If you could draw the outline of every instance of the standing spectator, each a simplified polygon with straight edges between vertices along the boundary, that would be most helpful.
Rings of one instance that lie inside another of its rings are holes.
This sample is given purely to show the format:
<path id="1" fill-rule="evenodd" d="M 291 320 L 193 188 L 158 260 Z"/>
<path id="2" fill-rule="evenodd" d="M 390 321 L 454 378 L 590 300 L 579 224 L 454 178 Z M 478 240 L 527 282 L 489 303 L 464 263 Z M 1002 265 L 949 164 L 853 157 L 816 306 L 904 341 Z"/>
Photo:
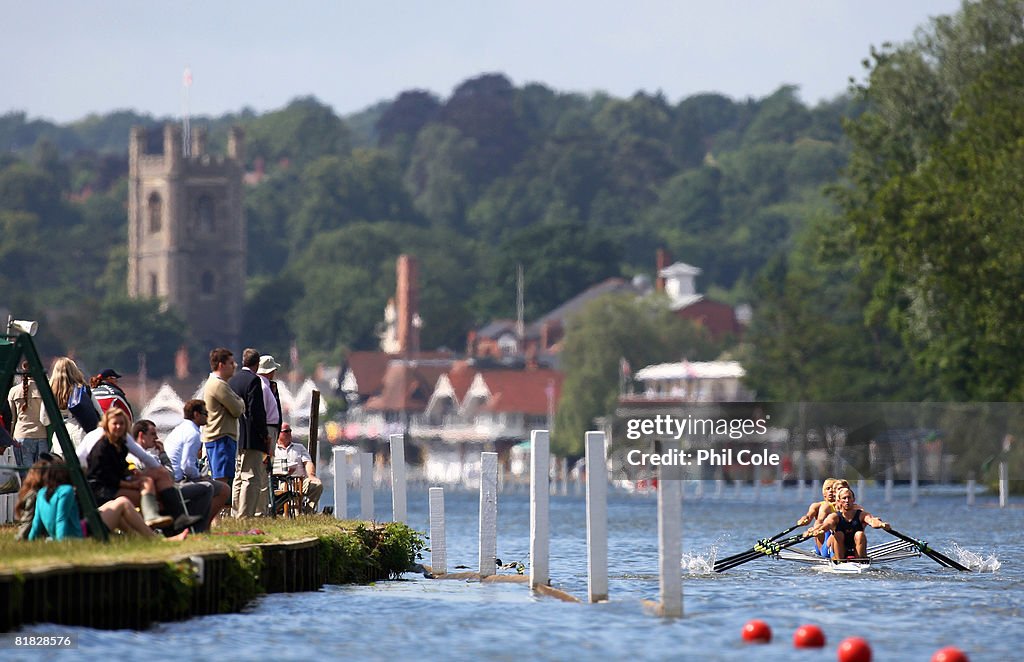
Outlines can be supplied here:
<path id="1" fill-rule="evenodd" d="M 283 419 L 279 393 L 275 379 L 277 370 L 281 367 L 271 355 L 262 355 L 260 359 L 257 373 L 261 380 L 268 434 L 268 439 L 277 440 Z"/>
<path id="2" fill-rule="evenodd" d="M 59 357 L 54 363 L 50 379 L 50 387 L 60 408 L 64 424 L 76 448 L 80 445 L 86 433 L 96 429 L 101 413 L 82 372 L 70 357 Z"/>
<path id="3" fill-rule="evenodd" d="M 118 381 L 122 376 L 110 367 L 90 379 L 90 386 L 102 412 L 106 412 L 112 405 L 124 410 L 128 415 L 130 423 L 134 421 L 134 414 L 132 408 L 124 391 L 119 385 Z"/>
<path id="4" fill-rule="evenodd" d="M 218 516 L 227 503 L 230 492 L 229 484 L 202 476 L 199 471 L 197 461 L 200 448 L 200 428 L 207 423 L 207 414 L 205 404 L 202 400 L 190 400 L 184 404 L 184 421 L 171 431 L 163 444 L 170 462 L 174 480 L 181 486 L 193 484 L 208 485 L 213 489 L 212 503 L 207 520 L 200 530 L 209 529 L 217 523 Z"/>
<path id="5" fill-rule="evenodd" d="M 302 477 L 302 492 L 309 505 L 308 509 L 315 513 L 318 509 L 318 503 L 323 491 L 323 486 L 316 474 L 315 464 L 307 450 L 302 444 L 293 443 L 291 425 L 284 423 L 279 435 L 275 452 L 275 458 L 285 460 L 289 475 Z"/>
<path id="6" fill-rule="evenodd" d="M 237 365 L 230 350 L 223 348 L 216 348 L 210 352 L 211 373 L 204 386 L 204 401 L 208 415 L 208 421 L 202 432 L 202 439 L 213 478 L 230 484 L 234 478 L 239 428 L 239 418 L 245 411 L 245 403 L 229 386 L 228 381 L 234 374 Z"/>
<path id="7" fill-rule="evenodd" d="M 232 501 L 236 517 L 247 517 L 269 515 L 269 479 L 265 461 L 271 450 L 267 430 L 267 422 L 261 380 L 256 374 L 260 361 L 260 353 L 251 347 L 243 351 L 242 361 L 243 367 L 229 381 L 230 387 L 245 403 L 245 415 L 241 421 L 238 440 L 238 454 L 232 490 Z"/>
<path id="8" fill-rule="evenodd" d="M 14 424 L 13 430 L 15 463 L 20 467 L 29 467 L 35 464 L 41 453 L 49 451 L 49 442 L 43 416 L 43 404 L 39 389 L 28 373 L 28 361 L 21 363 L 22 377 L 21 385 L 15 385 L 8 391 L 8 399 Z"/>

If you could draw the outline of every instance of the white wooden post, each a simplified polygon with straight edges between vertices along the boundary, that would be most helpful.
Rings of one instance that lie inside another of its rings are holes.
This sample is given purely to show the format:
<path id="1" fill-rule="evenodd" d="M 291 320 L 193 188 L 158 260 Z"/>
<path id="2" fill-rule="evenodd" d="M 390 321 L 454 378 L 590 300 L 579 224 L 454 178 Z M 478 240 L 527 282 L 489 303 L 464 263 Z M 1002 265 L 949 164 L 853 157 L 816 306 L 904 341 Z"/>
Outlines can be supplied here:
<path id="1" fill-rule="evenodd" d="M 569 476 L 569 465 L 567 456 L 566 457 L 561 458 L 561 471 L 562 475 L 561 494 L 564 496 L 568 494 Z"/>
<path id="2" fill-rule="evenodd" d="M 892 502 L 893 498 L 894 471 L 892 466 L 886 467 L 884 502 L 888 504 Z"/>
<path id="3" fill-rule="evenodd" d="M 360 473 L 360 494 L 361 518 L 365 520 L 373 520 L 374 516 L 374 507 L 373 474 L 374 469 L 373 458 L 373 453 L 365 452 L 359 453 Z"/>
<path id="4" fill-rule="evenodd" d="M 332 456 L 334 480 L 334 514 L 335 518 L 340 520 L 347 519 L 347 491 L 348 473 L 347 454 L 344 448 L 338 447 L 332 448 Z"/>
<path id="5" fill-rule="evenodd" d="M 446 561 L 446 542 L 444 500 L 444 490 L 440 487 L 433 487 L 428 489 L 429 501 L 429 525 L 430 531 L 431 565 L 432 572 L 436 576 L 447 574 Z"/>
<path id="6" fill-rule="evenodd" d="M 496 524 L 497 516 L 497 492 L 498 454 L 493 452 L 482 452 L 481 457 L 481 464 L 479 510 L 479 573 L 481 578 L 496 574 L 496 565 L 495 561 L 497 540 Z"/>
<path id="7" fill-rule="evenodd" d="M 704 478 L 699 478 L 696 485 L 694 497 L 697 499 L 702 499 L 704 495 Z"/>
<path id="8" fill-rule="evenodd" d="M 665 472 L 663 467 L 659 467 L 659 475 L 657 495 L 659 554 L 660 615 L 667 617 L 682 617 L 681 556 L 682 482 L 677 479 L 664 480 Z"/>
<path id="9" fill-rule="evenodd" d="M 721 499 L 723 495 L 724 483 L 724 479 L 720 478 L 715 480 L 716 485 L 715 494 L 715 498 Z"/>
<path id="10" fill-rule="evenodd" d="M 916 506 L 918 502 L 919 472 L 919 461 L 920 445 L 918 440 L 914 439 L 912 442 L 911 467 L 910 505 Z"/>
<path id="11" fill-rule="evenodd" d="M 585 434 L 587 538 L 588 562 L 588 592 L 590 603 L 608 600 L 608 552 L 607 529 L 607 475 L 605 451 L 605 436 L 604 432 L 590 431 Z"/>
<path id="12" fill-rule="evenodd" d="M 867 498 L 864 495 L 866 491 L 866 479 L 860 478 L 857 482 L 857 486 L 856 495 L 858 499 L 863 499 Z"/>
<path id="13" fill-rule="evenodd" d="M 741 495 L 742 483 L 740 479 L 734 479 L 734 497 L 739 501 Z"/>
<path id="14" fill-rule="evenodd" d="M 393 522 L 407 522 L 406 475 L 406 471 L 404 447 L 404 434 L 392 434 L 390 438 L 393 515 Z"/>
<path id="15" fill-rule="evenodd" d="M 967 489 L 966 498 L 968 506 L 973 506 L 975 502 L 975 488 L 976 482 L 973 478 L 967 480 Z"/>
<path id="16" fill-rule="evenodd" d="M 548 430 L 533 430 L 531 434 L 530 499 L 530 587 L 535 588 L 549 583 L 549 489 L 550 445 Z"/>
<path id="17" fill-rule="evenodd" d="M 754 502 L 759 504 L 761 497 L 761 478 L 762 466 L 755 466 L 754 471 L 753 484 L 754 482 Z"/>
<path id="18" fill-rule="evenodd" d="M 1005 435 L 1003 441 L 1002 448 L 1004 457 L 999 465 L 999 508 L 1006 508 L 1008 504 L 1009 490 L 1009 480 L 1008 463 L 1004 456 L 1010 452 L 1013 439 L 1010 435 Z"/>

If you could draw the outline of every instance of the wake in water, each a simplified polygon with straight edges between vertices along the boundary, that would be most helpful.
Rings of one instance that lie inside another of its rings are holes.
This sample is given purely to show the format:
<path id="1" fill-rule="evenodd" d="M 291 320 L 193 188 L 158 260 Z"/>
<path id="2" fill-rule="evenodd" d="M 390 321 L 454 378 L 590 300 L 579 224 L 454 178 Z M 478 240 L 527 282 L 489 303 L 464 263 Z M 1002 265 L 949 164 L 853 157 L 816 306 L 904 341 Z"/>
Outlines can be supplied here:
<path id="1" fill-rule="evenodd" d="M 693 555 L 683 552 L 681 560 L 681 567 L 684 574 L 701 575 L 713 573 L 713 566 L 716 559 L 717 548 L 713 548 L 707 555 L 701 555 L 697 554 Z"/>
<path id="2" fill-rule="evenodd" d="M 996 572 L 1001 567 L 1001 563 L 995 555 L 985 557 L 968 549 L 964 549 L 954 542 L 953 547 L 957 562 L 974 571 L 981 572 Z"/>

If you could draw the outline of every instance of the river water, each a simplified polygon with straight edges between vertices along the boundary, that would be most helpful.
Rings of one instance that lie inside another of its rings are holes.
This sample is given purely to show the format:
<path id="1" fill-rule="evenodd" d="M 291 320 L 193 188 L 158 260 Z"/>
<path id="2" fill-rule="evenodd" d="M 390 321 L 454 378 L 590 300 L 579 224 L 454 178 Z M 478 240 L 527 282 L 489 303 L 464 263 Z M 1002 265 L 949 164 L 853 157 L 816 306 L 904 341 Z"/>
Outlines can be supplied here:
<path id="1" fill-rule="evenodd" d="M 608 660 L 835 660 L 838 642 L 851 635 L 865 638 L 874 650 L 874 660 L 928 660 L 938 648 L 955 644 L 974 660 L 1024 660 L 1024 572 L 1019 561 L 1024 535 L 1024 508 L 997 509 L 985 496 L 968 508 L 962 496 L 926 496 L 914 507 L 898 492 L 893 504 L 884 504 L 881 489 L 867 491 L 859 500 L 903 532 L 925 540 L 950 557 L 985 570 L 968 574 L 942 568 L 924 556 L 855 575 L 826 574 L 799 564 L 761 559 L 717 575 L 706 571 L 715 558 L 748 549 L 756 539 L 777 533 L 796 521 L 808 504 L 797 501 L 796 489 L 762 491 L 757 499 L 750 487 L 717 498 L 683 499 L 684 618 L 664 620 L 645 613 L 640 600 L 658 598 L 656 500 L 653 495 L 609 495 L 609 602 L 591 606 L 532 597 L 525 585 L 431 580 L 409 573 L 403 580 L 367 586 L 331 586 L 315 593 L 265 595 L 245 613 L 205 617 L 157 626 L 144 632 L 57 628 L 77 635 L 80 649 L 63 653 L 70 659 L 185 659 L 193 657 L 236 660 L 387 659 Z M 585 505 L 582 494 L 551 497 L 551 576 L 554 585 L 585 600 L 587 591 Z M 478 495 L 470 492 L 446 492 L 448 567 L 476 567 Z M 499 495 L 498 556 L 503 562 L 528 561 L 529 503 L 523 492 Z M 805 622 L 820 625 L 828 639 L 824 651 L 792 648 L 793 631 Z M 743 624 L 754 617 L 766 621 L 775 632 L 772 644 L 758 646 L 743 644 L 740 634 Z M 409 488 L 409 522 L 418 530 L 427 531 L 427 488 Z M 376 493 L 377 517 L 388 517 L 390 494 Z M 22 633 L 53 633 L 55 625 L 27 627 Z M 886 532 L 869 530 L 870 543 L 892 539 Z"/>

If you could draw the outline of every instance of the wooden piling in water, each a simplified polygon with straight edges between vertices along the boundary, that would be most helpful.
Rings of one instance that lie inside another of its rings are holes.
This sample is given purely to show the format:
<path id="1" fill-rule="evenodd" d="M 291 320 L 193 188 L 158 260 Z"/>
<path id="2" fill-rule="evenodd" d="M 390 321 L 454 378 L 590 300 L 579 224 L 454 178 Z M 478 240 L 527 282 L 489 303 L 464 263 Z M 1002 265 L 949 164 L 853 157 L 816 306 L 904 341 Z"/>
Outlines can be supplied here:
<path id="1" fill-rule="evenodd" d="M 682 617 L 681 549 L 682 497 L 681 491 L 682 483 L 677 479 L 665 479 L 666 472 L 664 467 L 659 467 L 657 497 L 659 557 L 660 615 L 667 617 Z"/>
<path id="2" fill-rule="evenodd" d="M 392 434 L 390 438 L 393 515 L 393 521 L 405 523 L 407 519 L 406 474 L 404 439 L 404 434 Z"/>
<path id="3" fill-rule="evenodd" d="M 587 541 L 588 567 L 588 596 L 590 603 L 608 600 L 608 557 L 607 524 L 607 475 L 605 451 L 605 433 L 591 430 L 585 437 Z"/>
<path id="4" fill-rule="evenodd" d="M 360 515 L 363 520 L 373 520 L 374 516 L 373 470 L 373 453 L 361 452 L 359 455 L 360 477 Z"/>
<path id="5" fill-rule="evenodd" d="M 531 434 L 530 498 L 530 588 L 548 584 L 549 580 L 549 507 L 550 496 L 549 473 L 550 469 L 549 434 L 548 430 L 533 430 Z"/>
<path id="6" fill-rule="evenodd" d="M 335 519 L 347 519 L 347 483 L 348 479 L 347 462 L 347 454 L 344 448 L 336 447 L 332 451 L 332 456 L 334 479 L 334 515 Z"/>
<path id="7" fill-rule="evenodd" d="M 497 512 L 497 488 L 498 454 L 493 452 L 482 452 L 481 457 L 481 464 L 479 502 L 479 556 L 478 561 L 479 573 L 482 578 L 496 574 Z"/>
<path id="8" fill-rule="evenodd" d="M 440 487 L 432 487 L 428 489 L 431 562 L 432 573 L 436 575 L 447 575 L 446 554 L 446 542 L 444 496 L 444 490 Z"/>

